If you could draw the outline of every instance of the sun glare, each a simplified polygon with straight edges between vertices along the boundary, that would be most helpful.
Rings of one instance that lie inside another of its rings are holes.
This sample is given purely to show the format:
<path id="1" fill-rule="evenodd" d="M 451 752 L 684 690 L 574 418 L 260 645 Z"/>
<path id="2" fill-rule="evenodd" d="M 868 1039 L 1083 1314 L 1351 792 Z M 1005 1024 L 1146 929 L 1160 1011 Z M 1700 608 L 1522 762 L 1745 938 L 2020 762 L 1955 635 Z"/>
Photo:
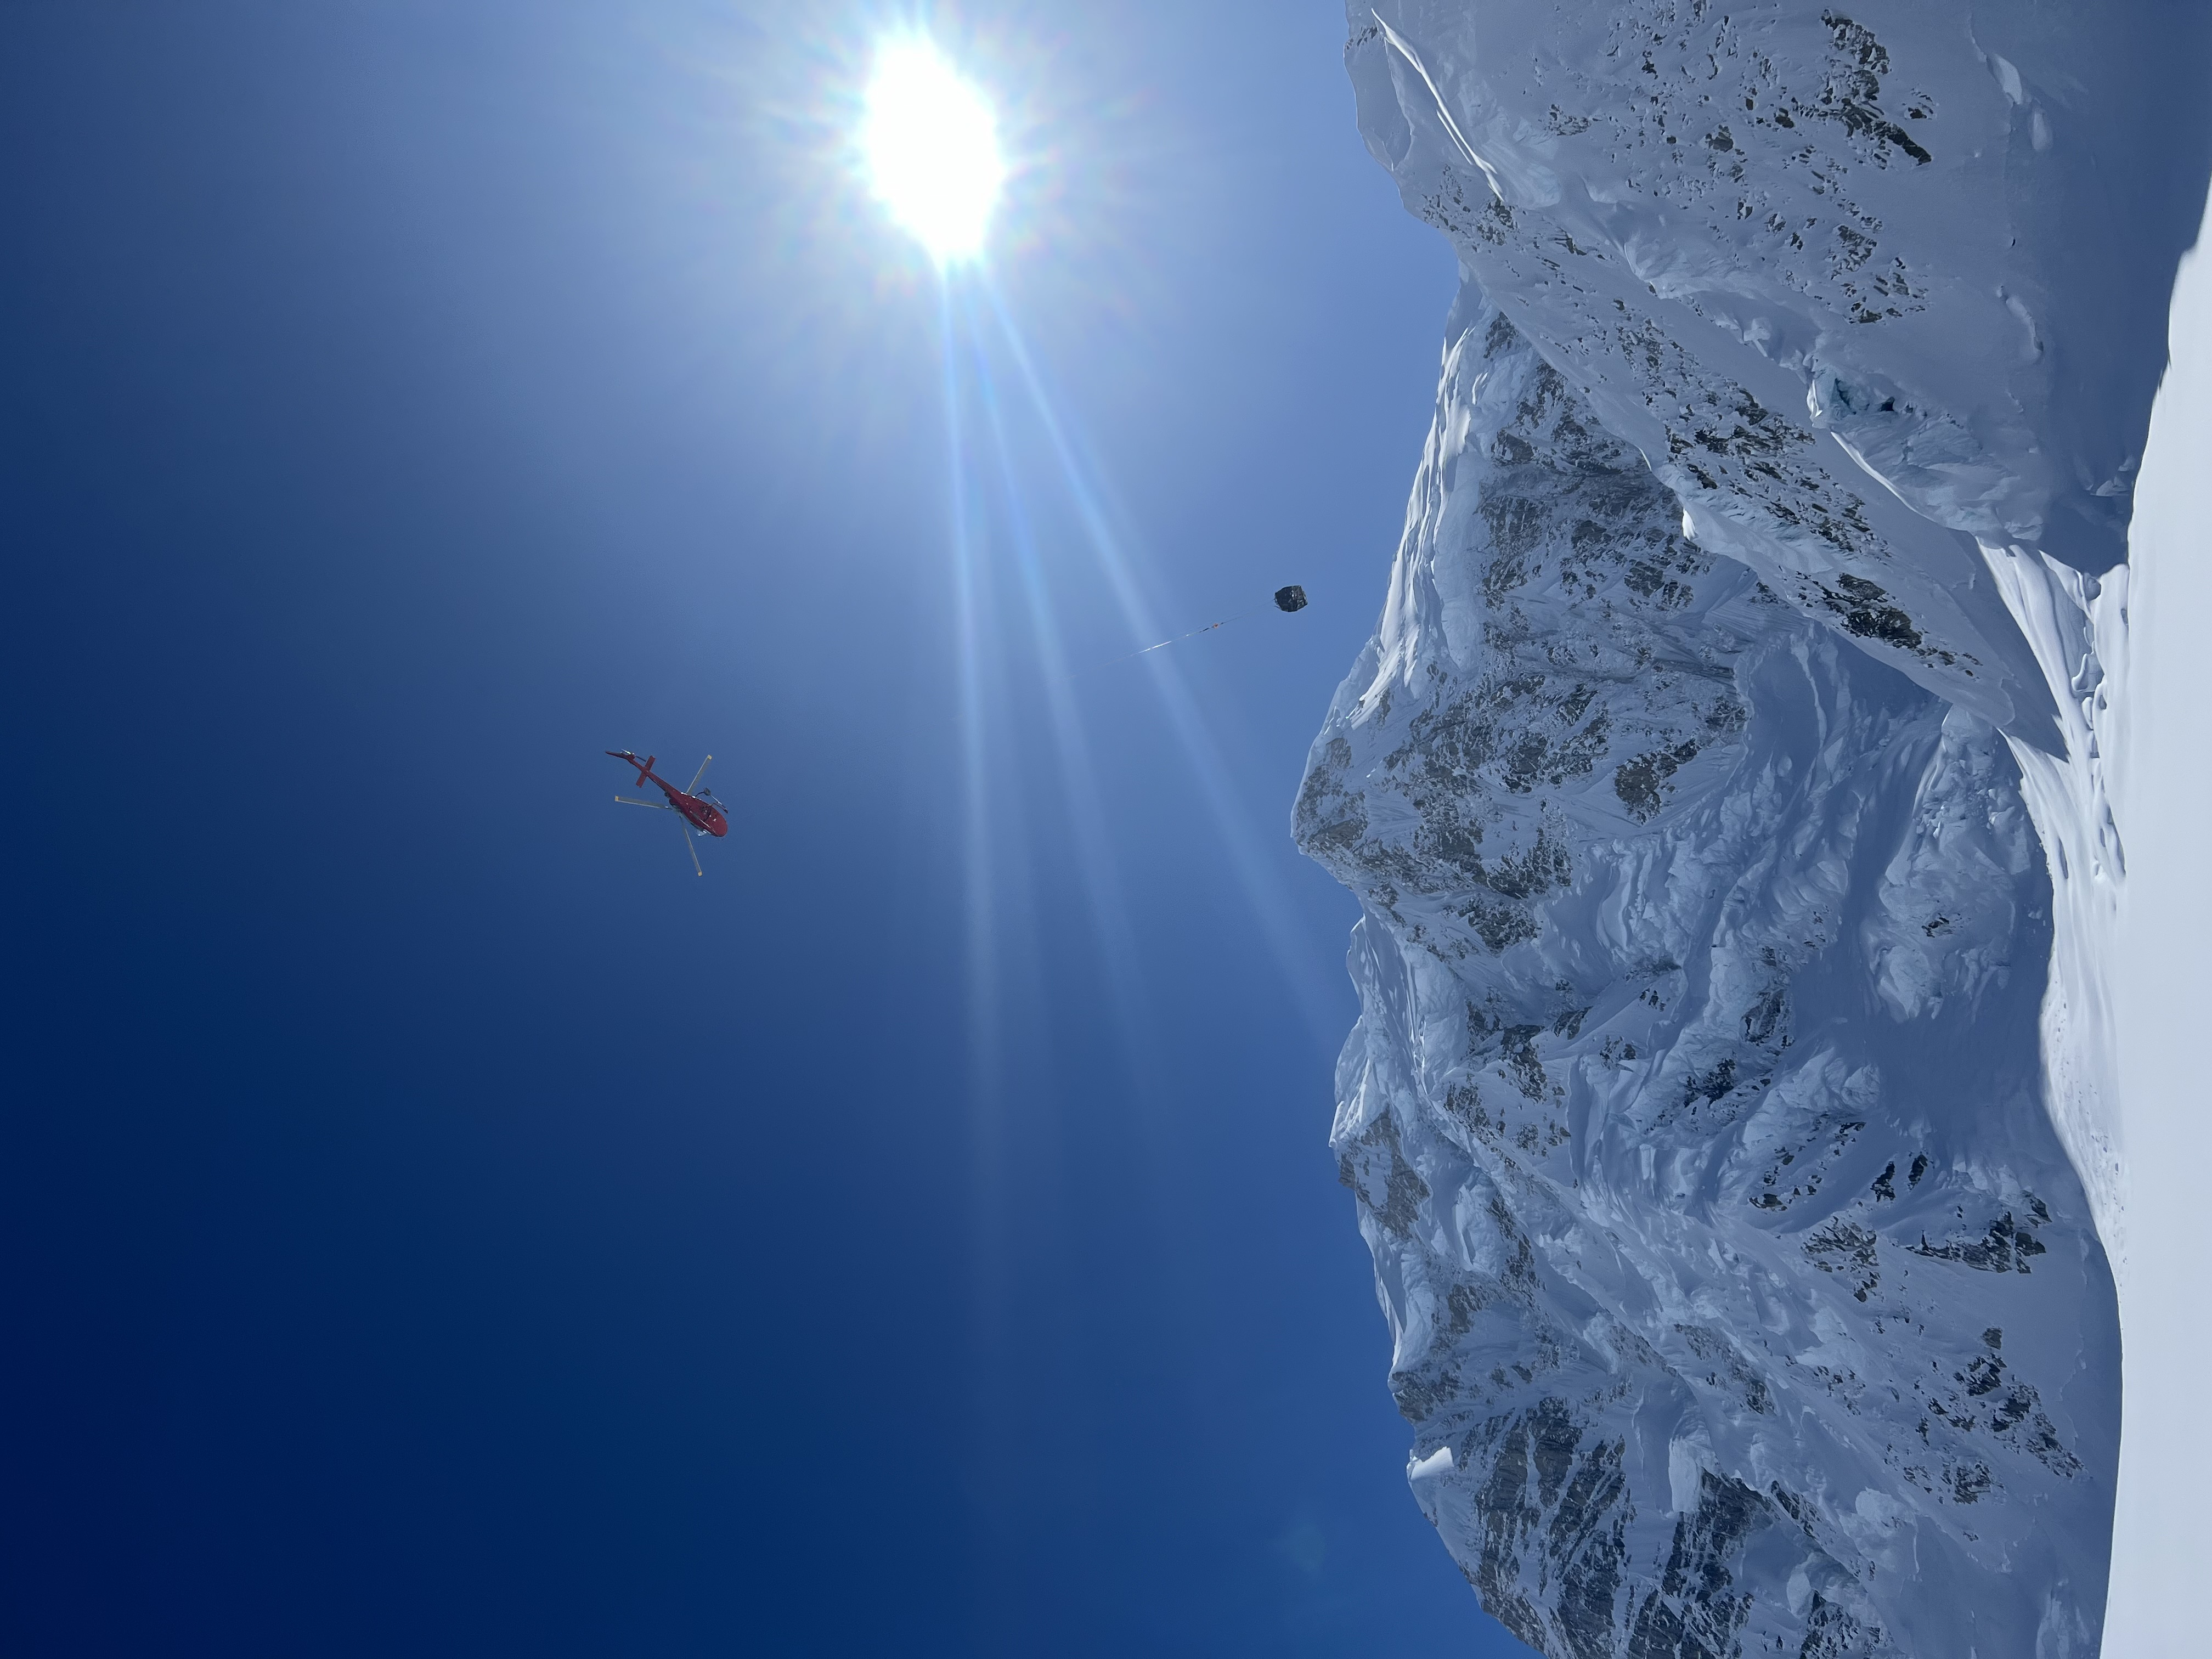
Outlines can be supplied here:
<path id="1" fill-rule="evenodd" d="M 940 266 L 979 255 L 1006 174 L 994 113 L 983 94 L 926 41 L 905 40 L 883 46 L 867 92 L 862 141 L 873 190 L 895 220 L 918 240 Z"/>

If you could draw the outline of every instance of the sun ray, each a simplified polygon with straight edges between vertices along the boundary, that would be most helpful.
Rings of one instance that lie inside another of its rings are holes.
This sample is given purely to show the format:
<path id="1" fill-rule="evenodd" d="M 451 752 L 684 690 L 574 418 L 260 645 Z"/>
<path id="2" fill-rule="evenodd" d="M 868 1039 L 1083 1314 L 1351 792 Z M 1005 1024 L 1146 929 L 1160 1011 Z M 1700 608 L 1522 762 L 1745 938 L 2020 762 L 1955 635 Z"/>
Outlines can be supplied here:
<path id="1" fill-rule="evenodd" d="M 1126 1055 L 1134 1065 L 1144 1050 L 1146 1021 L 1135 939 L 1129 928 L 1112 847 L 1104 829 L 1108 818 L 1097 784 L 1086 732 L 1072 690 L 1069 665 L 1006 427 L 1002 402 L 979 343 L 975 386 L 996 455 L 998 481 L 1042 677 L 1065 811 L 1073 834 L 1082 884 L 1108 977 Z"/>
<path id="2" fill-rule="evenodd" d="M 1270 860 L 1266 843 L 1228 782 L 1231 772 L 1176 665 L 1163 652 L 1144 658 L 1178 740 L 1185 750 L 1227 853 L 1237 884 L 1267 940 L 1271 955 L 1301 1009 L 1306 1028 L 1316 1038 L 1342 1026 L 1342 1012 L 1305 964 L 1312 959 L 1311 940 L 1303 938 L 1285 913 L 1282 896 L 1261 874 Z M 1158 636 L 1157 617 L 1143 594 L 1122 542 L 1042 383 L 1032 356 L 994 284 L 984 274 L 979 283 L 1062 474 L 1061 479 L 1134 637 L 1143 641 Z"/>
<path id="3" fill-rule="evenodd" d="M 979 1084 L 989 1084 L 999 1048 L 996 944 L 988 743 L 982 681 L 979 583 L 952 293 L 948 283 L 941 288 L 939 317 L 945 415 L 947 437 L 948 495 L 960 744 L 965 974 L 968 991 L 970 1057 Z"/>

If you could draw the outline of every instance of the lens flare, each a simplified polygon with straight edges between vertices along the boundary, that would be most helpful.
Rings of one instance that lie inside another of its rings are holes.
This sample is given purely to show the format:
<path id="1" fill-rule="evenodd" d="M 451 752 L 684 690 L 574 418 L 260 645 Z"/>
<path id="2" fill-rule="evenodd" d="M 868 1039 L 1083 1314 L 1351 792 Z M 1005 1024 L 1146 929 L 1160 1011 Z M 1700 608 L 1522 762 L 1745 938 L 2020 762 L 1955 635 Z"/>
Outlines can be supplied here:
<path id="1" fill-rule="evenodd" d="M 872 188 L 894 220 L 916 238 L 940 267 L 979 255 L 1006 175 L 994 114 L 987 99 L 924 40 L 888 41 L 880 50 L 866 94 L 862 142 Z"/>

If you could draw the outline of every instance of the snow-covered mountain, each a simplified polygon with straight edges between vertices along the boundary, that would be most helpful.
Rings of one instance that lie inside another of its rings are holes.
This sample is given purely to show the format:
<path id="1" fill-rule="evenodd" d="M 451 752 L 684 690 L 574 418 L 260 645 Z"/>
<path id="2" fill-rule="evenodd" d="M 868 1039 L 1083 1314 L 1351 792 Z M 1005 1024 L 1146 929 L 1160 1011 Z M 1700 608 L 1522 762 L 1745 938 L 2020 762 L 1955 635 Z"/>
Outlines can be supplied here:
<path id="1" fill-rule="evenodd" d="M 1296 811 L 1299 841 L 1363 902 L 1351 960 L 1364 1012 L 1340 1064 L 1334 1141 L 1376 1259 L 1417 1496 L 1489 1610 L 1547 1655 L 2092 1655 L 2100 1644 L 2120 1423 L 2115 1285 L 2126 1217 L 2105 973 L 2123 864 L 2106 795 L 2107 670 L 2124 641 L 2129 500 L 2163 359 L 2166 289 L 2203 202 L 2203 113 L 2156 104 L 2204 64 L 2205 20 L 2169 32 L 2152 64 L 2133 8 L 2069 23 L 2033 3 L 1718 7 L 1699 0 L 1402 0 L 1352 9 L 1348 58 L 1366 137 L 1413 210 L 1453 239 L 1467 276 L 1382 620 L 1316 739 Z"/>

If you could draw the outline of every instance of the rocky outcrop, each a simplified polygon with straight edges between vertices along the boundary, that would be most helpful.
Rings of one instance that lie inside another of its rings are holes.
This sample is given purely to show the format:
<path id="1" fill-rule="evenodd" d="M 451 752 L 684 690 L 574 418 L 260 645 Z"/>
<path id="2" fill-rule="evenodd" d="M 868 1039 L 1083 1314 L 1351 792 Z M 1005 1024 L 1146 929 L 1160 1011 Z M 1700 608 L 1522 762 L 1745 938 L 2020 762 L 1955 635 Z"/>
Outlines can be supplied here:
<path id="1" fill-rule="evenodd" d="M 1340 1065 L 1335 1145 L 1371 1249 L 1394 1340 L 1390 1386 L 1415 1435 L 1409 1474 L 1419 1501 L 1487 1609 L 1547 1656 L 2094 1655 L 2101 1612 L 2118 1423 L 2113 1291 L 2082 1188 L 2045 1109 L 2039 1028 L 2052 935 L 2052 895 L 2011 748 L 1988 717 L 1936 693 L 1923 660 L 1880 640 L 1882 599 L 1827 574 L 1841 608 L 1685 535 L 1681 499 L 1497 306 L 1470 285 L 1451 323 L 1440 398 L 1378 633 L 1336 696 L 1299 793 L 1297 838 L 1362 901 L 1351 962 L 1364 1012 Z"/>
<path id="2" fill-rule="evenodd" d="M 2163 350 L 2166 286 L 2197 228 L 2212 155 L 2212 15 L 2124 3 L 2082 13 L 2021 0 L 1720 8 L 1704 0 L 1394 0 L 1348 7 L 1361 131 L 1410 209 L 1451 240 L 1467 278 L 1384 617 L 1316 742 L 1296 811 L 1298 839 L 1362 900 L 1351 961 L 1364 1012 L 1341 1065 L 1334 1141 L 1376 1257 L 1419 1498 L 1488 1608 L 1547 1655 L 2079 1655 L 2097 1650 L 2111 1529 L 2119 1365 L 2112 1263 L 2128 1266 L 2108 974 L 2125 866 L 2105 777 L 2129 614 L 2123 537 Z"/>

